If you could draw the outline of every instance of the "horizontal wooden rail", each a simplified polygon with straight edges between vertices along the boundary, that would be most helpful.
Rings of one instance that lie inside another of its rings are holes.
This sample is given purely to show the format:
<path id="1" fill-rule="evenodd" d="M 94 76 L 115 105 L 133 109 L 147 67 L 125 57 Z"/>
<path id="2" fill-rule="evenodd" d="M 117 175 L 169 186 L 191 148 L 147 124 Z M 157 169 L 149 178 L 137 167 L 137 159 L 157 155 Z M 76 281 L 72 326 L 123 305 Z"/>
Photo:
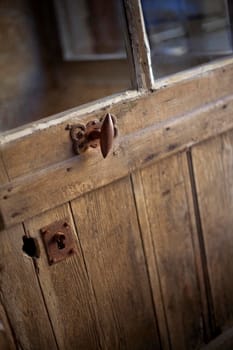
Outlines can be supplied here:
<path id="1" fill-rule="evenodd" d="M 40 171 L 33 175 L 22 177 L 0 188 L 0 200 L 1 216 L 4 227 L 8 227 L 63 203 L 74 199 L 87 192 L 103 186 L 125 176 L 139 168 L 147 166 L 164 157 L 176 152 L 185 150 L 195 144 L 233 128 L 233 94 L 203 106 L 187 114 L 151 125 L 128 135 L 119 137 L 116 142 L 113 152 L 107 159 L 103 160 L 98 149 L 91 150 L 80 156 L 74 157 L 59 164 Z"/>
<path id="2" fill-rule="evenodd" d="M 36 122 L 27 127 L 20 128 L 19 130 L 1 135 L 0 140 L 0 150 L 2 157 L 9 179 L 12 180 L 23 175 L 30 174 L 44 168 L 66 160 L 73 157 L 72 148 L 70 145 L 69 133 L 65 130 L 67 123 L 84 122 L 102 116 L 107 112 L 117 115 L 117 119 L 121 137 L 155 124 L 186 113 L 232 93 L 233 69 L 233 60 L 229 59 L 210 65 L 212 70 L 208 69 L 209 65 L 192 71 L 181 76 L 179 82 L 173 77 L 170 78 L 170 86 L 168 79 L 162 80 L 166 83 L 156 87 L 160 90 L 145 94 L 133 91 L 124 93 L 114 97 L 107 98 L 103 100 L 65 112 L 47 119 Z"/>

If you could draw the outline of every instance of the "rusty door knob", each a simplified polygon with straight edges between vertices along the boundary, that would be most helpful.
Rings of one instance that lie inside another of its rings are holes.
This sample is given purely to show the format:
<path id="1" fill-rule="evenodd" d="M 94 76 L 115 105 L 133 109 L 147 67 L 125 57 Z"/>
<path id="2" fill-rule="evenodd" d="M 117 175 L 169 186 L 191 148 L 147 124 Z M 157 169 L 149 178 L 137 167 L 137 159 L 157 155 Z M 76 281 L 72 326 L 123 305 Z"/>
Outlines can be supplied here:
<path id="1" fill-rule="evenodd" d="M 117 132 L 116 117 L 109 113 L 107 113 L 105 117 L 98 120 L 93 120 L 89 122 L 85 125 L 81 124 L 77 124 L 66 127 L 70 130 L 70 134 L 73 144 L 73 149 L 76 154 L 80 154 L 86 151 L 89 147 L 94 148 L 100 145 L 100 147 L 103 158 L 106 158 L 110 151 L 112 147 L 114 138 L 117 136 Z"/>
<path id="2" fill-rule="evenodd" d="M 103 158 L 107 158 L 106 157 L 111 149 L 113 144 L 114 134 L 114 127 L 112 118 L 110 114 L 108 113 L 105 117 L 103 121 L 100 133 L 100 145 L 101 151 Z"/>

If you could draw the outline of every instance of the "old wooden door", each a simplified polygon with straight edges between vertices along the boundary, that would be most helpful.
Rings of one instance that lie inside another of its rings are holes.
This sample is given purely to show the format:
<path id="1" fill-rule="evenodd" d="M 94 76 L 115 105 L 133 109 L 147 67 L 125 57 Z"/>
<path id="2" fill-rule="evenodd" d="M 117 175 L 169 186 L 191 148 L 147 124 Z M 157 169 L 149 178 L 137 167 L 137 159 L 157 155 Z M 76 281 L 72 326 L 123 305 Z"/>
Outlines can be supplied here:
<path id="1" fill-rule="evenodd" d="M 152 75 L 141 6 L 137 0 L 126 0 L 124 5 L 127 19 L 135 89 L 24 127 L 1 135 L 0 180 L 1 227 L 0 238 L 0 313 L 12 349 L 37 350 L 57 349 L 61 350 L 80 349 L 199 349 L 212 339 L 232 327 L 233 320 L 232 245 L 233 209 L 233 98 L 232 92 L 233 58 L 222 59 L 154 83 Z M 90 150 L 77 157 L 73 152 L 67 124 L 82 123 L 104 116 L 107 112 L 116 115 L 119 132 L 110 155 L 106 159 L 102 158 L 99 149 Z M 75 254 L 65 260 L 53 265 L 49 265 L 40 230 L 58 220 L 69 220 L 75 242 Z M 25 254 L 22 249 L 24 235 L 37 240 L 41 256 L 33 258 Z"/>

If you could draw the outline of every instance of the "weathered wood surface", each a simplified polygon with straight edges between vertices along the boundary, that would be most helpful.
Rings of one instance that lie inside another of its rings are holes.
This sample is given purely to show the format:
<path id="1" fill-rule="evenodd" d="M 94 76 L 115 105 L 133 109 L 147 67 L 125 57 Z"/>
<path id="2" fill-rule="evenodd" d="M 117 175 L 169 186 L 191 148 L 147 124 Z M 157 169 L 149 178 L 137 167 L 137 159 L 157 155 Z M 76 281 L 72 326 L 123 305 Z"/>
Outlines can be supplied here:
<path id="1" fill-rule="evenodd" d="M 159 349 L 159 345 L 155 315 L 150 289 L 136 212 L 130 180 L 126 178 L 86 195 L 72 202 L 72 208 L 85 260 L 87 271 L 93 287 L 96 300 L 96 305 L 102 331 L 102 345 L 104 349 Z"/>
<path id="2" fill-rule="evenodd" d="M 75 198 L 84 193 L 107 184 L 117 179 L 125 176 L 138 168 L 144 167 L 168 155 L 187 148 L 202 140 L 225 131 L 233 127 L 233 96 L 229 96 L 214 103 L 203 107 L 178 118 L 174 118 L 165 123 L 159 123 L 134 133 L 132 133 L 128 136 L 119 136 L 114 147 L 113 154 L 108 156 L 104 161 L 101 157 L 99 149 L 91 150 L 80 156 L 67 161 L 55 167 L 50 168 L 30 177 L 25 177 L 10 184 L 0 187 L 0 201 L 1 213 L 5 226 L 9 226 L 22 221 L 32 216 Z"/>
<path id="3" fill-rule="evenodd" d="M 160 342 L 164 349 L 195 349 L 203 345 L 204 338 L 209 336 L 208 321 L 211 316 L 208 309 L 201 254 L 206 253 L 217 323 L 223 329 L 232 325 L 233 309 L 233 299 L 231 259 L 233 251 L 231 240 L 233 197 L 232 188 L 233 156 L 232 132 L 194 148 L 193 161 L 206 251 L 200 251 L 186 158 L 184 154 L 175 155 L 163 161 L 163 158 L 233 128 L 233 100 L 232 91 L 233 59 L 216 64 L 211 72 L 202 71 L 192 77 L 152 92 L 130 92 L 64 113 L 1 136 L 0 181 L 0 212 L 7 227 L 23 221 L 27 231 L 39 241 L 41 252 L 37 270 L 31 258 L 22 253 L 23 227 L 19 225 L 0 233 L 0 300 L 14 334 L 14 340 L 19 349 L 47 350 L 88 349 L 160 349 Z M 112 154 L 104 162 L 100 157 L 99 150 L 95 150 L 80 157 L 74 157 L 66 125 L 75 121 L 86 121 L 101 116 L 107 112 L 117 115 L 120 134 Z M 73 225 L 77 254 L 54 266 L 49 266 L 39 232 L 40 227 L 67 216 Z M 147 47 L 137 46 L 135 33 L 145 40 L 139 0 L 126 1 L 126 11 L 131 23 L 129 27 L 131 31 L 138 87 L 152 88 L 152 81 Z M 131 181 L 126 176 L 135 171 Z M 144 56 L 146 63 L 139 61 Z"/>
<path id="4" fill-rule="evenodd" d="M 233 187 L 233 132 L 229 131 L 228 133 L 208 141 L 195 147 L 192 152 L 194 171 L 196 182 L 198 201 L 200 209 L 201 219 L 206 252 L 207 261 L 217 326 L 224 330 L 233 325 L 233 282 L 232 278 L 233 274 L 232 260 L 233 252 Z"/>
<path id="5" fill-rule="evenodd" d="M 207 343 L 219 334 L 219 330 L 217 329 L 215 320 L 213 304 L 212 295 L 209 281 L 209 277 L 207 264 L 205 250 L 205 246 L 203 238 L 202 226 L 201 222 L 200 213 L 196 191 L 195 179 L 192 160 L 191 149 L 186 152 L 187 161 L 189 172 L 186 178 L 187 192 L 189 201 L 190 217 L 192 221 L 192 229 L 193 235 L 192 235 L 194 251 L 195 255 L 196 266 L 198 274 L 199 280 L 199 285 L 201 296 L 203 317 L 203 321 L 204 337 L 205 343 Z"/>
<path id="6" fill-rule="evenodd" d="M 130 182 L 126 179 L 87 195 L 72 203 L 72 209 L 77 229 L 76 248 L 77 254 L 64 261 L 52 266 L 48 266 L 46 254 L 41 244 L 41 258 L 38 262 L 40 282 L 58 343 L 60 349 L 117 349 L 121 348 L 132 349 L 158 349 L 158 340 L 155 316 L 152 303 L 148 279 L 133 199 Z M 40 240 L 39 229 L 52 222 L 67 217 L 72 223 L 72 216 L 67 204 L 27 221 L 26 228 Z"/>
<path id="7" fill-rule="evenodd" d="M 185 154 L 181 154 L 166 159 L 141 171 L 133 179 L 140 220 L 142 229 L 142 233 L 152 285 L 153 294 L 156 306 L 162 301 L 157 310 L 160 330 L 165 333 L 162 337 L 165 349 L 184 349 L 198 349 L 204 341 L 204 317 L 209 318 L 201 306 L 203 296 L 199 285 L 201 281 L 199 274 L 202 272 L 197 270 L 196 257 L 196 249 L 193 242 L 196 231 L 194 220 L 187 162 Z M 145 205 L 146 219 L 143 218 L 144 213 L 139 209 Z M 159 282 L 155 280 L 154 273 L 159 275 Z M 137 187 L 140 181 L 141 190 Z"/>
<path id="8" fill-rule="evenodd" d="M 5 169 L 1 156 L 1 150 L 0 153 L 0 186 L 2 186 L 2 185 L 7 183 L 8 181 L 8 177 L 6 173 Z M 1 215 L 1 209 L 0 211 L 0 231 L 4 226 L 4 221 Z M 1 208 L 1 204 L 0 206 Z"/>
<path id="9" fill-rule="evenodd" d="M 158 267 L 156 257 L 154 253 L 154 245 L 149 222 L 148 217 L 146 204 L 144 190 L 140 171 L 136 171 L 131 175 L 131 179 L 135 198 L 135 203 L 137 211 L 138 220 L 144 248 L 144 252 L 146 259 L 150 280 L 152 290 L 152 294 L 154 302 L 156 306 L 156 312 L 160 334 L 161 344 L 161 348 L 164 350 L 170 349 L 170 344 L 169 333 L 167 325 L 166 315 L 164 310 L 163 297 L 159 275 Z"/>
<path id="10" fill-rule="evenodd" d="M 118 119 L 120 134 L 122 137 L 126 135 L 166 120 L 177 117 L 210 102 L 228 95 L 232 93 L 232 80 L 233 68 L 232 59 L 228 59 L 211 65 L 212 70 L 204 69 L 197 69 L 198 74 L 187 75 L 189 79 L 187 81 L 182 75 L 180 83 L 170 78 L 170 86 L 163 85 L 159 90 L 149 94 L 130 92 L 92 104 L 88 107 L 84 106 L 38 122 L 23 128 L 15 132 L 11 132 L 1 136 L 1 146 L 3 153 L 3 157 L 10 179 L 36 171 L 45 167 L 68 159 L 73 156 L 72 148 L 70 143 L 69 134 L 65 129 L 67 124 L 77 121 L 87 121 L 104 114 L 108 111 L 116 115 Z"/>
<path id="11" fill-rule="evenodd" d="M 16 345 L 14 339 L 13 331 L 11 328 L 10 323 L 8 319 L 7 315 L 2 304 L 0 302 L 0 349 L 3 350 L 16 350 Z"/>
<path id="12" fill-rule="evenodd" d="M 0 261 L 0 301 L 9 321 L 14 334 L 14 338 L 17 348 L 22 349 L 46 349 L 57 350 L 56 344 L 43 300 L 33 264 L 32 259 L 24 254 L 22 250 L 23 241 L 21 240 L 24 233 L 22 226 L 18 225 L 7 231 L 2 231 L 0 235 L 0 244 L 1 248 Z"/>
<path id="13" fill-rule="evenodd" d="M 5 350 L 16 350 L 16 347 L 12 330 L 10 325 L 9 320 L 3 306 L 0 301 L 0 349 Z M 7 183 L 8 180 L 2 160 L 1 155 L 0 153 L 0 183 L 1 185 L 5 183 Z M 0 220 L 1 222 L 1 217 Z"/>
<path id="14" fill-rule="evenodd" d="M 173 215 L 175 221 L 171 223 L 171 207 L 174 207 L 173 212 L 179 210 L 176 208 L 178 196 L 183 196 L 184 208 L 187 212 L 188 218 L 186 221 L 187 236 L 189 241 L 189 247 L 193 243 L 193 251 L 183 251 L 183 257 L 189 258 L 192 263 L 192 267 L 191 271 L 195 274 L 195 268 L 197 273 L 198 283 L 194 285 L 198 298 L 193 303 L 197 302 L 199 308 L 198 297 L 201 301 L 202 323 L 203 328 L 200 333 L 202 340 L 208 341 L 212 336 L 209 322 L 210 316 L 208 310 L 208 304 L 202 264 L 202 259 L 197 230 L 195 214 L 189 173 L 186 158 L 185 152 L 182 156 L 174 156 L 153 167 L 140 171 L 135 172 L 132 176 L 138 214 L 145 250 L 150 277 L 156 308 L 156 313 L 161 334 L 162 346 L 163 349 L 170 349 L 170 345 L 172 337 L 169 336 L 168 319 L 164 303 L 164 299 L 167 295 L 163 293 L 160 277 L 160 262 L 157 256 L 162 246 L 160 243 L 162 237 L 171 234 L 165 226 L 162 236 L 158 219 L 166 212 L 168 217 L 168 225 L 176 227 L 180 224 L 180 231 L 178 235 L 184 235 L 182 225 L 186 223 Z M 173 252 L 180 243 L 183 237 L 180 237 L 178 241 L 167 240 L 167 248 L 169 252 L 170 258 L 172 258 Z M 169 192 L 174 192 L 173 183 L 174 173 L 182 178 L 181 188 L 177 194 L 172 194 Z M 179 349 L 182 348 L 183 337 L 183 333 L 186 333 L 182 323 L 177 327 L 181 330 L 178 335 Z M 165 199 L 158 192 L 164 192 L 162 189 L 163 185 L 168 187 Z M 159 168 L 165 168 L 167 175 L 165 179 L 160 174 L 165 172 Z M 173 274 L 173 268 L 177 270 L 177 263 L 171 267 L 170 273 Z M 171 293 L 175 290 L 171 286 Z M 158 231 L 156 236 L 153 230 Z M 165 205 L 171 201 L 168 207 Z M 148 192 L 144 191 L 146 186 Z M 186 305 L 184 300 L 184 309 Z M 156 205 L 157 202 L 162 204 Z"/>
<path id="15" fill-rule="evenodd" d="M 149 43 L 146 32 L 142 9 L 140 0 L 125 0 L 123 3 L 127 20 L 128 38 L 129 50 L 131 50 L 132 63 L 134 68 L 135 87 L 138 89 L 152 89 L 154 82 L 151 60 Z"/>
<path id="16" fill-rule="evenodd" d="M 2 158 L 1 151 L 0 154 L 0 186 L 8 182 L 8 179 L 5 169 Z"/>
<path id="17" fill-rule="evenodd" d="M 98 320 L 92 300 L 92 288 L 86 270 L 81 248 L 76 235 L 72 220 L 72 216 L 68 204 L 52 210 L 25 222 L 25 227 L 31 234 L 31 236 L 37 238 L 40 245 L 41 257 L 38 261 L 39 272 L 38 276 L 44 296 L 59 348 L 59 350 L 76 349 L 97 349 L 100 341 L 98 331 Z M 55 221 L 65 219 L 67 217 L 73 228 L 77 254 L 59 263 L 49 267 L 47 257 L 40 235 L 40 228 L 48 225 Z"/>

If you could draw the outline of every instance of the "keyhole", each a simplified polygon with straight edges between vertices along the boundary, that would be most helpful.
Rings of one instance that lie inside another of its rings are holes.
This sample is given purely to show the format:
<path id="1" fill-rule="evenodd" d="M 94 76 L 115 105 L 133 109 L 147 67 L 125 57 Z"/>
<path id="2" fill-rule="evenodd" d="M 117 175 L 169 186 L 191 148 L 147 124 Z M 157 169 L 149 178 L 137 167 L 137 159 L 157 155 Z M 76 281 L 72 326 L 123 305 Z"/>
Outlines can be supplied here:
<path id="1" fill-rule="evenodd" d="M 57 233 L 54 238 L 55 238 L 55 240 L 57 244 L 58 249 L 60 249 L 60 250 L 65 248 L 65 242 L 64 244 L 65 239 L 65 235 L 62 233 Z"/>
<path id="2" fill-rule="evenodd" d="M 39 258 L 40 254 L 40 251 L 38 242 L 35 238 L 31 237 L 27 237 L 25 234 L 22 238 L 23 240 L 23 245 L 22 250 L 29 256 L 33 258 Z"/>

